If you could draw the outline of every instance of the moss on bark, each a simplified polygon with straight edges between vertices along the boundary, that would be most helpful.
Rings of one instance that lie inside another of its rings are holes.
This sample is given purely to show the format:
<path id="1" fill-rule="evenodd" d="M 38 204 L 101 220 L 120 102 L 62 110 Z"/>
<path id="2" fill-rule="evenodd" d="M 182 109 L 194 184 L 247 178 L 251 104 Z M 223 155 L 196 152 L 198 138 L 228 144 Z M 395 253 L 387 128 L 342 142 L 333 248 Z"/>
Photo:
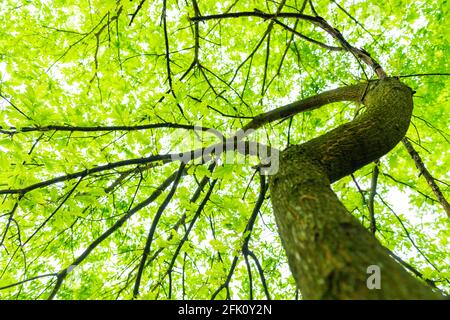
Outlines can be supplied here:
<path id="1" fill-rule="evenodd" d="M 303 144 L 289 147 L 281 153 L 279 172 L 270 178 L 271 199 L 282 242 L 286 251 L 291 270 L 304 298 L 309 299 L 433 299 L 441 297 L 407 272 L 391 258 L 386 250 L 345 208 L 331 189 L 330 184 L 386 154 L 402 139 L 408 129 L 413 106 L 411 89 L 393 77 L 341 89 L 344 95 L 350 100 L 361 100 L 366 107 L 364 112 L 354 120 Z M 381 271 L 381 289 L 368 289 L 366 281 L 369 276 L 366 269 L 372 265 L 378 266 Z"/>

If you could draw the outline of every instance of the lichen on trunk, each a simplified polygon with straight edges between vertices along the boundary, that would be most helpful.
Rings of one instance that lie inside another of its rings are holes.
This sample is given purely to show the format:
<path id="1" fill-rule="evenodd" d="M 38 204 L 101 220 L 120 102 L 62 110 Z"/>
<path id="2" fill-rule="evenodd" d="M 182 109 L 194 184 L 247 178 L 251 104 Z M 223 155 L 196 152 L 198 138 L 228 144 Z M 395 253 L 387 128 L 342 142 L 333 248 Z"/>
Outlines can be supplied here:
<path id="1" fill-rule="evenodd" d="M 289 147 L 280 154 L 279 171 L 269 179 L 272 205 L 283 245 L 286 251 L 290 268 L 303 297 L 307 299 L 432 299 L 441 297 L 408 273 L 390 257 L 387 251 L 346 209 L 331 189 L 330 184 L 351 173 L 389 152 L 404 137 L 409 125 L 413 106 L 412 97 L 412 90 L 393 77 L 346 87 L 341 90 L 346 100 L 361 101 L 365 106 L 364 112 L 350 122 L 340 126 L 323 135 L 302 144 Z M 368 277 L 367 268 L 374 265 L 379 266 L 381 273 L 381 289 L 369 289 L 366 282 Z"/>

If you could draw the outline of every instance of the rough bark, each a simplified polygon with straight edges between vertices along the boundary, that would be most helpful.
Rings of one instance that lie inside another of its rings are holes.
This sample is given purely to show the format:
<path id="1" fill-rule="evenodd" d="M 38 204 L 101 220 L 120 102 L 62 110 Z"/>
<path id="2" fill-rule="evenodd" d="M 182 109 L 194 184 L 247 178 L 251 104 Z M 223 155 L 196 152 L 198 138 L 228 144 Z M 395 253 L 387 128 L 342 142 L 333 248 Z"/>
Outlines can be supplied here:
<path id="1" fill-rule="evenodd" d="M 362 101 L 366 108 L 356 119 L 303 144 L 289 147 L 280 154 L 280 164 L 278 173 L 270 178 L 271 199 L 282 242 L 287 254 L 289 265 L 298 286 L 305 299 L 433 299 L 441 297 L 408 273 L 390 257 L 387 251 L 346 209 L 331 189 L 330 184 L 386 154 L 403 138 L 409 125 L 413 106 L 411 89 L 393 77 L 348 87 L 341 89 L 346 100 Z M 367 268 L 372 265 L 378 266 L 381 271 L 381 289 L 368 289 L 366 282 L 368 277 Z M 335 97 L 330 100 L 341 100 Z"/>

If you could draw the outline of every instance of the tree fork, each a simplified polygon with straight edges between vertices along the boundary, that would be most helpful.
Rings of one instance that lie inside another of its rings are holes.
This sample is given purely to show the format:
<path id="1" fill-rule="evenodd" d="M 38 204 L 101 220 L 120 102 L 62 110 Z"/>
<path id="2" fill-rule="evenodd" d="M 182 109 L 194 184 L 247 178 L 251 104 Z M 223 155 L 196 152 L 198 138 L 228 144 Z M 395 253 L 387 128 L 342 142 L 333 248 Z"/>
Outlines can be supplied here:
<path id="1" fill-rule="evenodd" d="M 366 107 L 365 111 L 353 120 L 301 145 L 294 145 L 281 152 L 279 171 L 269 179 L 272 204 L 281 239 L 287 254 L 289 265 L 297 284 L 305 299 L 435 299 L 443 297 L 411 275 L 390 257 L 388 252 L 346 209 L 332 190 L 330 184 L 372 162 L 390 151 L 404 137 L 409 125 L 413 107 L 412 95 L 414 91 L 394 78 L 386 78 L 378 81 L 369 82 L 363 92 L 361 86 L 348 86 L 353 94 L 344 93 L 353 98 L 355 90 L 359 90 L 359 97 Z M 368 277 L 367 268 L 373 265 L 379 266 L 381 273 L 381 289 L 369 289 L 366 282 Z"/>

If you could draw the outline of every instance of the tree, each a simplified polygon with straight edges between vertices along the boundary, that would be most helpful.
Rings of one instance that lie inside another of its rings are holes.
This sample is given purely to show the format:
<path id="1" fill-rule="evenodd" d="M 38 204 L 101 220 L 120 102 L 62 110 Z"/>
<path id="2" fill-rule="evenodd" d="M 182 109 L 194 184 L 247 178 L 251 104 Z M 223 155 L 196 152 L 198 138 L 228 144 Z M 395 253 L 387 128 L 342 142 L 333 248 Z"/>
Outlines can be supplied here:
<path id="1" fill-rule="evenodd" d="M 443 297 L 450 287 L 449 241 L 450 237 L 449 174 L 445 164 L 450 163 L 448 123 L 448 40 L 444 35 L 449 26 L 444 17 L 448 9 L 445 2 L 425 3 L 397 0 L 357 2 L 328 0 L 232 1 L 132 1 L 116 0 L 79 3 L 2 1 L 1 56 L 0 181 L 0 294 L 1 298 L 118 299 L 294 298 L 300 293 L 306 299 L 431 299 Z"/>

